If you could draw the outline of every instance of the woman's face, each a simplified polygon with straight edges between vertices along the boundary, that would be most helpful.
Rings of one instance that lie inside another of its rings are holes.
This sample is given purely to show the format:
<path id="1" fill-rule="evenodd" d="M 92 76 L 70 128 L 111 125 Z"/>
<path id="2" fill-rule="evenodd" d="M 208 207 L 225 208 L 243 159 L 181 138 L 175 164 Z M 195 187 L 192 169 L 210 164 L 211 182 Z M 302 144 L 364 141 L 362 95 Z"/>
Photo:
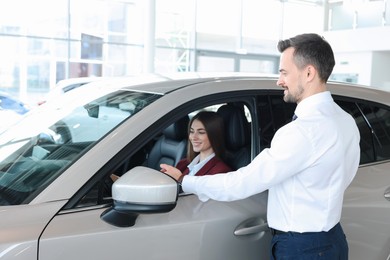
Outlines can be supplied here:
<path id="1" fill-rule="evenodd" d="M 207 133 L 203 124 L 203 123 L 196 119 L 192 122 L 190 129 L 189 138 L 192 144 L 194 152 L 196 152 L 204 154 L 209 154 L 213 153 L 213 150 L 210 143 Z"/>

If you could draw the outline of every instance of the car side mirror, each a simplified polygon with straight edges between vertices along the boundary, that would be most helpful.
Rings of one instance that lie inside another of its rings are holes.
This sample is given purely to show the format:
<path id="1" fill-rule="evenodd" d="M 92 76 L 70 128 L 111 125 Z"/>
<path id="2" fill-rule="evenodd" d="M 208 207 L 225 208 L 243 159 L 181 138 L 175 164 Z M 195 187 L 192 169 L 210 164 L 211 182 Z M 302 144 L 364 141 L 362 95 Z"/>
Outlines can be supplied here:
<path id="1" fill-rule="evenodd" d="M 163 213 L 171 211 L 175 208 L 179 192 L 179 187 L 176 181 L 169 176 L 159 171 L 149 168 L 141 166 L 138 166 L 125 173 L 125 174 L 113 183 L 112 190 L 113 206 L 102 213 L 101 218 L 109 224 L 120 227 L 126 227 L 133 226 L 139 214 L 156 213 Z"/>

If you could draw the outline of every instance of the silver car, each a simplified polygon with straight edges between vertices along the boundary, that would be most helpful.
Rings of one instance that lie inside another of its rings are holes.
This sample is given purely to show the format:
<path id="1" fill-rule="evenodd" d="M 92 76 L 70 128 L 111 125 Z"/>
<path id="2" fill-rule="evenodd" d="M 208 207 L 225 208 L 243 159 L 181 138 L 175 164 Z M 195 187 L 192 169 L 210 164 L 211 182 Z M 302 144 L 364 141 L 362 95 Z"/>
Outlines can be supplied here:
<path id="1" fill-rule="evenodd" d="M 33 111 L 15 126 L 0 135 L 0 259 L 24 259 L 55 260 L 68 259 L 190 259 L 213 260 L 268 259 L 271 235 L 268 229 L 266 216 L 267 192 L 234 202 L 201 201 L 193 194 L 179 194 L 178 183 L 158 170 L 161 162 L 174 164 L 185 155 L 188 119 L 198 110 L 211 110 L 221 114 L 225 121 L 228 161 L 233 169 L 247 164 L 263 149 L 268 147 L 276 130 L 291 120 L 295 105 L 285 103 L 275 78 L 249 77 L 234 76 L 171 80 L 167 77 L 153 78 L 151 82 L 133 79 L 93 82 L 70 92 L 55 102 L 47 102 Z M 342 223 L 349 242 L 351 259 L 388 259 L 390 254 L 390 93 L 361 86 L 330 83 L 329 88 L 336 102 L 355 118 L 361 134 L 361 163 L 358 174 L 345 195 Z M 111 174 L 122 176 L 117 182 L 111 180 Z"/>

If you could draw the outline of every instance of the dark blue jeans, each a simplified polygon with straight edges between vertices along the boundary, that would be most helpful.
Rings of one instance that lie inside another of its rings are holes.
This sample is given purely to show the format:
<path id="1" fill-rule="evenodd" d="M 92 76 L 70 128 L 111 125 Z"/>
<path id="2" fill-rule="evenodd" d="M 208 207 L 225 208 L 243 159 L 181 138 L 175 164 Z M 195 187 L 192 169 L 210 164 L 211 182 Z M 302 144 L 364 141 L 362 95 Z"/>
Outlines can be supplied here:
<path id="1" fill-rule="evenodd" d="M 307 232 L 305 233 L 289 232 L 274 235 L 271 244 L 271 259 L 276 260 L 313 260 L 317 259 L 328 260 L 348 260 L 348 246 L 345 235 L 340 224 L 338 224 L 328 232 Z"/>

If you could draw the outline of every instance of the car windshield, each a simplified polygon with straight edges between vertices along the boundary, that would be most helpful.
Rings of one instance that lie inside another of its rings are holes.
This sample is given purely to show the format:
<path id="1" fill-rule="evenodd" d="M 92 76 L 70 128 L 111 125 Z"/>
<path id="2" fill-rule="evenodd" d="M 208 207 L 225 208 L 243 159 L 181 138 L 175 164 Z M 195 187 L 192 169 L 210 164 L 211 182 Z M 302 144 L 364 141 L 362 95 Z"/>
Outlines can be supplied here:
<path id="1" fill-rule="evenodd" d="M 95 93 L 87 98 L 80 93 L 72 97 L 42 106 L 33 111 L 16 125 L 0 135 L 0 205 L 15 205 L 28 203 L 67 168 L 102 138 L 125 120 L 138 112 L 161 96 L 157 94 L 145 93 L 122 90 L 118 90 L 99 95 Z M 82 98 L 75 98 L 77 96 Z"/>

